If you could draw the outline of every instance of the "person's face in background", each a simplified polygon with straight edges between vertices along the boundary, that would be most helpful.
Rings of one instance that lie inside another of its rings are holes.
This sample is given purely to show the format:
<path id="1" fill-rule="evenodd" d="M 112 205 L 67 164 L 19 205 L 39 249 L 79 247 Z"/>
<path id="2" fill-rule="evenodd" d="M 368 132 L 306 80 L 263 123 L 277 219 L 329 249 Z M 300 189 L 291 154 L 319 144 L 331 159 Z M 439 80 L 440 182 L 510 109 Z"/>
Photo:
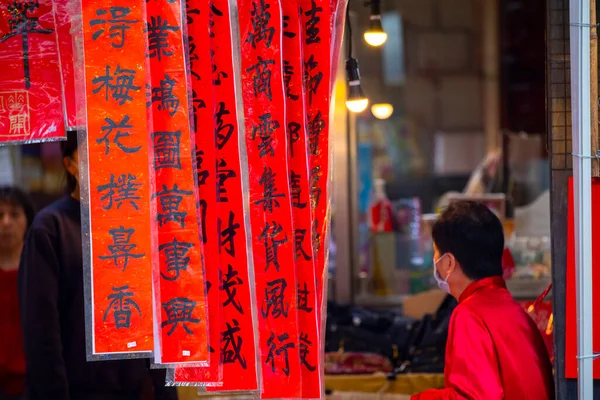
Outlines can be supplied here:
<path id="1" fill-rule="evenodd" d="M 12 204 L 8 202 L 0 202 L 0 253 L 4 253 L 5 256 L 21 250 L 24 240 L 27 228 L 27 218 L 24 210 L 21 206 Z"/>
<path id="2" fill-rule="evenodd" d="M 79 178 L 78 152 L 79 150 L 75 150 L 71 156 L 63 158 L 63 166 L 72 177 L 77 181 L 77 185 L 73 193 L 77 198 L 79 195 L 79 186 L 78 182 Z"/>

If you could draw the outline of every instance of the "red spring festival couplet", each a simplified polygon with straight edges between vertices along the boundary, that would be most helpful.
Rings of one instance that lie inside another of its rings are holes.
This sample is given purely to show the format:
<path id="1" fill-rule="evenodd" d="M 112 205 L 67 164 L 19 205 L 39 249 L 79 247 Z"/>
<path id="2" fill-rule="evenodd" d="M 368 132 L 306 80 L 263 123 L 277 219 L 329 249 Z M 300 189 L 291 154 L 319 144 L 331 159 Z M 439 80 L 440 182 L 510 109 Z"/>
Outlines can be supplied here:
<path id="1" fill-rule="evenodd" d="M 287 145 L 285 111 L 285 96 L 282 73 L 282 26 L 283 20 L 279 0 L 238 0 L 241 53 L 242 91 L 244 104 L 250 197 L 250 211 L 252 230 L 252 243 L 258 312 L 260 356 L 262 369 L 262 398 L 288 398 L 301 396 L 301 379 L 298 343 L 298 320 L 294 252 L 294 237 L 290 193 L 288 181 Z"/>
<path id="2" fill-rule="evenodd" d="M 83 12 L 87 127 L 87 154 L 79 155 L 87 160 L 89 199 L 82 199 L 82 207 L 87 203 L 89 207 L 91 262 L 91 314 L 92 357 L 121 358 L 135 356 L 148 356 L 153 349 L 152 272 L 151 268 L 153 255 L 150 196 L 153 177 L 149 165 L 145 86 L 147 82 L 145 51 L 144 0 L 114 0 L 108 5 L 101 0 L 84 0 L 82 4 Z M 128 29 L 114 31 L 109 21 L 115 15 L 121 16 Z"/>
<path id="3" fill-rule="evenodd" d="M 157 311 L 157 331 L 155 361 L 160 364 L 205 364 L 209 361 L 207 321 L 204 274 L 202 263 L 202 248 L 198 218 L 197 183 L 195 176 L 195 141 L 190 128 L 191 119 L 188 92 L 188 78 L 181 4 L 181 0 L 149 0 L 147 4 L 147 36 L 151 75 L 152 132 L 151 136 L 154 153 L 153 167 L 156 177 L 156 187 L 152 197 L 156 207 L 155 228 L 158 232 L 158 269 L 154 271 L 155 307 Z"/>
<path id="4" fill-rule="evenodd" d="M 217 224 L 219 243 L 219 287 L 222 307 L 221 322 L 219 329 L 221 337 L 220 344 L 223 381 L 221 387 L 207 387 L 208 392 L 225 391 L 258 391 L 255 338 L 255 330 L 253 320 L 254 306 L 250 287 L 252 280 L 248 259 L 242 185 L 242 175 L 240 153 L 238 120 L 234 74 L 230 11 L 229 0 L 213 0 L 210 4 L 210 26 L 212 57 L 211 63 L 214 88 L 214 132 L 216 143 L 218 187 L 217 208 L 218 219 Z"/>
<path id="5" fill-rule="evenodd" d="M 323 301 L 325 273 L 326 249 L 328 236 L 329 214 L 329 195 L 328 191 L 329 173 L 329 121 L 331 58 L 330 35 L 330 0 L 299 0 L 303 32 L 303 49 L 305 86 L 307 105 L 307 119 L 309 166 L 309 186 L 311 207 L 313 214 L 312 241 L 316 261 L 315 274 L 317 283 L 318 315 L 320 321 Z"/>
<path id="6" fill-rule="evenodd" d="M 302 398 L 320 398 L 321 394 L 320 358 L 317 313 L 317 301 L 315 283 L 315 265 L 311 237 L 312 218 L 309 197 L 308 161 L 306 147 L 307 140 L 305 98 L 303 84 L 302 33 L 297 0 L 287 0 L 282 3 L 283 19 L 283 74 L 286 102 L 286 123 L 288 146 L 289 182 L 293 219 L 293 231 L 297 286 L 297 296 L 299 336 L 298 348 L 300 357 L 302 382 Z"/>
<path id="7" fill-rule="evenodd" d="M 54 10 L 52 0 L 1 0 L 0 5 L 0 68 L 2 72 L 0 78 L 0 144 L 24 142 L 37 142 L 64 139 L 63 93 Z"/>
<path id="8" fill-rule="evenodd" d="M 195 150 L 200 218 L 200 230 L 204 253 L 204 266 L 207 290 L 209 331 L 210 357 L 209 365 L 204 367 L 176 368 L 173 381 L 177 384 L 212 386 L 220 386 L 222 377 L 220 342 L 220 332 L 221 314 L 219 282 L 219 239 L 217 231 L 217 175 L 216 146 L 213 117 L 214 111 L 212 65 L 206 60 L 210 60 L 210 40 L 209 23 L 210 3 L 202 0 L 187 0 L 186 5 L 186 14 L 188 30 L 188 41 L 187 45 L 190 65 L 193 109 L 192 127 L 195 140 Z M 227 287 L 227 292 L 236 294 L 235 279 Z"/>

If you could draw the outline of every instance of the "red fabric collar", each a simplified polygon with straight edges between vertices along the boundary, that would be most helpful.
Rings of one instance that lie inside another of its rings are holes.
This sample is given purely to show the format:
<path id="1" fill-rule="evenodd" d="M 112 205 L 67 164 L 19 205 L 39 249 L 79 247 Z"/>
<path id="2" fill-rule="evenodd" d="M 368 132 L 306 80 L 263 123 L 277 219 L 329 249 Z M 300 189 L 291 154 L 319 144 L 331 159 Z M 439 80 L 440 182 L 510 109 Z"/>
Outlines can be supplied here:
<path id="1" fill-rule="evenodd" d="M 506 289 L 506 284 L 504 279 L 500 276 L 495 276 L 493 277 L 484 278 L 471 283 L 463 292 L 459 298 L 459 303 L 466 300 L 476 293 L 487 289 L 498 288 L 502 288 Z"/>

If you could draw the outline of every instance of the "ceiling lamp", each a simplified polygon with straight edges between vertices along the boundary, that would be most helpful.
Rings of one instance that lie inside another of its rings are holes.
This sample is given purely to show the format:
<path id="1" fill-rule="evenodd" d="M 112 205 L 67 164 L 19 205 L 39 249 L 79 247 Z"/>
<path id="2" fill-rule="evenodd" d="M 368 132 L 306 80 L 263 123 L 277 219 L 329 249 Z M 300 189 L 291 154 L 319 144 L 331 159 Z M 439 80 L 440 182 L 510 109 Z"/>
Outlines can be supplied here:
<path id="1" fill-rule="evenodd" d="M 382 120 L 388 119 L 393 113 L 393 107 L 391 104 L 383 103 L 378 103 L 380 104 L 375 104 L 371 107 L 371 111 L 374 116 L 379 119 Z"/>
<path id="2" fill-rule="evenodd" d="M 351 57 L 346 60 L 346 67 L 348 83 L 349 88 L 346 103 L 347 108 L 352 112 L 359 113 L 365 110 L 368 105 L 368 99 L 364 94 L 361 87 L 359 69 L 357 60 Z"/>
<path id="3" fill-rule="evenodd" d="M 364 38 L 367 43 L 372 46 L 377 47 L 382 46 L 386 41 L 388 36 L 383 29 L 381 22 L 381 13 L 380 0 L 371 0 L 370 5 L 371 9 L 369 29 L 364 33 Z"/>

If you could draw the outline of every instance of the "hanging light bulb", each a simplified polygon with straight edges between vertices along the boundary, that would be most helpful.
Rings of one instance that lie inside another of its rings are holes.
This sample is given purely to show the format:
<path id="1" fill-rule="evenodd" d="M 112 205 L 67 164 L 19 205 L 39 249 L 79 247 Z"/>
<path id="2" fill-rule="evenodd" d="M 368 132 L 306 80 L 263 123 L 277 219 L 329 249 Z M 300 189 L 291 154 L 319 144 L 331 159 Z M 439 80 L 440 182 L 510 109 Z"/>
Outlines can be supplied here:
<path id="1" fill-rule="evenodd" d="M 382 120 L 388 119 L 392 114 L 393 112 L 393 107 L 391 104 L 383 103 L 378 103 L 380 104 L 375 104 L 371 107 L 371 111 L 374 116 L 379 119 Z"/>
<path id="2" fill-rule="evenodd" d="M 347 108 L 352 112 L 359 113 L 365 110 L 368 105 L 368 101 L 363 92 L 360 83 L 360 74 L 357 60 L 351 57 L 346 60 L 346 67 L 348 83 L 348 94 L 346 102 Z"/>
<path id="3" fill-rule="evenodd" d="M 381 22 L 381 17 L 380 0 L 371 0 L 370 3 L 371 9 L 369 29 L 364 33 L 364 38 L 367 43 L 371 46 L 378 47 L 382 45 L 386 42 L 388 36 L 383 29 Z"/>

